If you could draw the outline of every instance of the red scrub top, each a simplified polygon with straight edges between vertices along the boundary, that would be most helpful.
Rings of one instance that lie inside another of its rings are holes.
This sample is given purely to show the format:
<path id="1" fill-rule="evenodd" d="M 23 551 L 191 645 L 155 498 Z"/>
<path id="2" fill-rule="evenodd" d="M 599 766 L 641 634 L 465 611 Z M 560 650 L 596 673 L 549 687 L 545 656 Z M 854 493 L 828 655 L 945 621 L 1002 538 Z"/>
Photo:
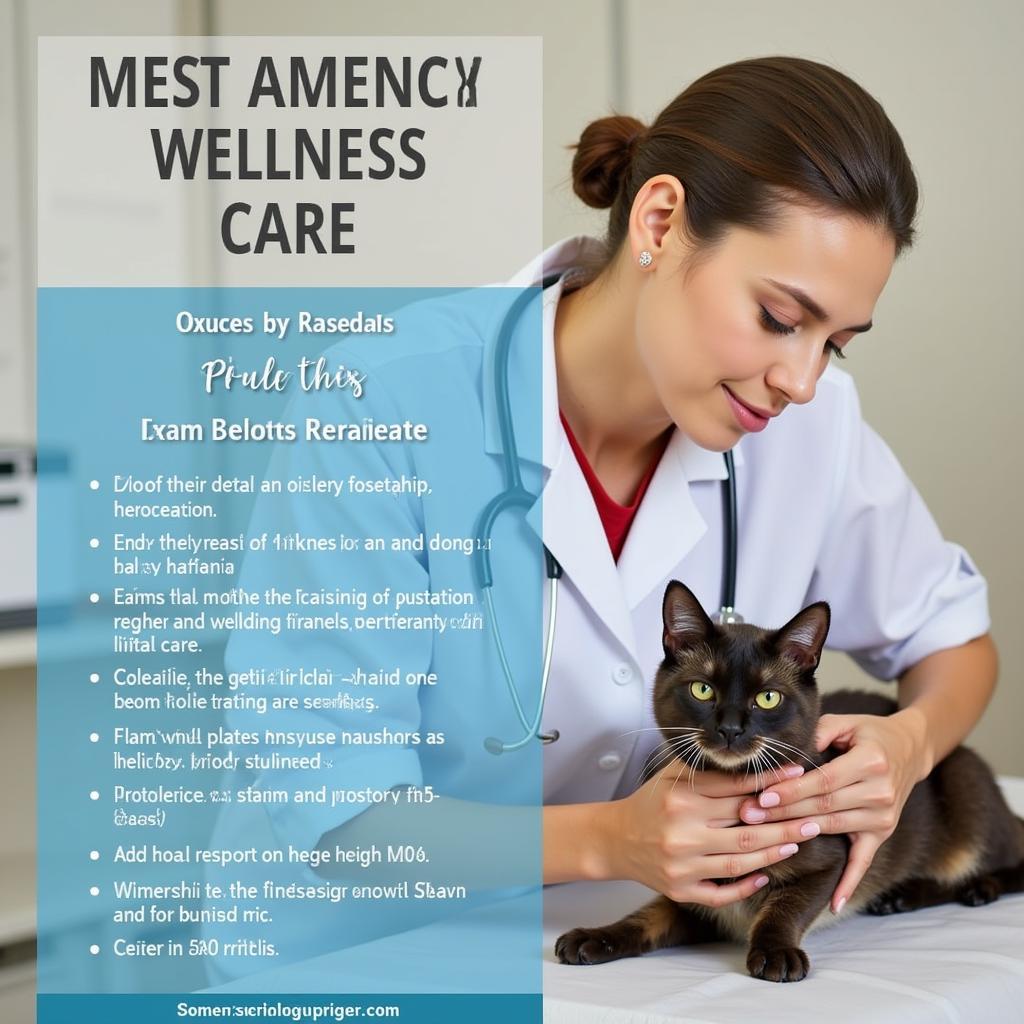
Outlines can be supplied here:
<path id="1" fill-rule="evenodd" d="M 610 497 L 595 474 L 560 409 L 560 418 L 568 439 L 587 482 L 599 513 L 614 559 L 617 563 L 630 527 L 671 436 L 671 430 L 666 431 L 663 445 L 641 481 L 632 503 L 628 505 L 622 505 Z"/>

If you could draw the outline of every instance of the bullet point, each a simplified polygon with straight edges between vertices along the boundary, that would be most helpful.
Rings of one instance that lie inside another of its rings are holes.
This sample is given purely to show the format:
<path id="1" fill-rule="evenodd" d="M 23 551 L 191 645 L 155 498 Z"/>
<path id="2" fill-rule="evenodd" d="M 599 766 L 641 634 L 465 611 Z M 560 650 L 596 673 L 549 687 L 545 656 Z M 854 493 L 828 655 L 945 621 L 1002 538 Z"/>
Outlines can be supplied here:
<path id="1" fill-rule="evenodd" d="M 99 682 L 100 676 L 96 673 L 92 673 L 89 677 L 89 681 L 94 684 Z"/>
<path id="2" fill-rule="evenodd" d="M 98 490 L 100 485 L 98 480 L 93 479 L 95 480 L 91 480 L 89 485 L 92 490 Z"/>
<path id="3" fill-rule="evenodd" d="M 100 951 L 100 947 L 94 944 L 89 947 L 90 953 L 93 955 L 98 955 Z"/>
<path id="4" fill-rule="evenodd" d="M 99 851 L 94 850 L 90 852 L 89 856 L 92 861 L 98 861 L 100 857 Z"/>
<path id="5" fill-rule="evenodd" d="M 89 543 L 91 548 L 95 549 L 100 546 L 100 541 L 96 538 L 92 538 Z"/>
<path id="6" fill-rule="evenodd" d="M 91 800 L 95 801 L 99 799 L 99 795 L 100 795 L 98 791 L 92 790 L 89 795 Z"/>
<path id="7" fill-rule="evenodd" d="M 89 735 L 90 742 L 95 743 L 99 741 L 99 733 L 93 732 Z"/>
<path id="8" fill-rule="evenodd" d="M 99 594 L 94 592 L 90 594 L 90 602 L 95 604 L 99 602 L 100 598 Z"/>
<path id="9" fill-rule="evenodd" d="M 98 886 L 92 886 L 89 891 L 91 896 L 98 896 L 100 891 Z"/>

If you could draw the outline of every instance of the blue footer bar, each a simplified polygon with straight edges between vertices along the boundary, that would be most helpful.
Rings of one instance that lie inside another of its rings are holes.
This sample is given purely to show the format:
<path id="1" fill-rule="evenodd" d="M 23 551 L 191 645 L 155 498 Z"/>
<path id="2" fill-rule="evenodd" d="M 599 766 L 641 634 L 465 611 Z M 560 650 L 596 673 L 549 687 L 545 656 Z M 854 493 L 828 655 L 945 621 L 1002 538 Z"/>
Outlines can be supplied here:
<path id="1" fill-rule="evenodd" d="M 81 1024 L 86 1021 L 101 1021 L 105 1024 L 175 1024 L 186 1021 L 231 1020 L 315 1022 L 392 1020 L 408 1024 L 476 1024 L 529 1024 L 542 1021 L 542 998 L 539 994 L 477 995 L 443 994 L 354 995 L 207 995 L 193 994 L 101 995 L 41 994 L 37 998 L 37 1024 Z"/>

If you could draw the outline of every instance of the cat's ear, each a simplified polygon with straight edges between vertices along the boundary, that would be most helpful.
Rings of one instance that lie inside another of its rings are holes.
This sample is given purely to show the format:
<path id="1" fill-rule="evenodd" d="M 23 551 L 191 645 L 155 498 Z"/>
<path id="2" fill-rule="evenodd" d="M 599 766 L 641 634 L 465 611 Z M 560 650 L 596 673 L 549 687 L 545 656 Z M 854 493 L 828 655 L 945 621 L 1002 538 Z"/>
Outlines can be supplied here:
<path id="1" fill-rule="evenodd" d="M 710 638 L 716 631 L 716 627 L 704 611 L 694 594 L 683 583 L 673 579 L 668 585 L 663 600 L 663 645 L 667 653 L 674 653 L 681 649 Z"/>
<path id="2" fill-rule="evenodd" d="M 826 602 L 816 602 L 802 610 L 772 635 L 772 641 L 779 654 L 792 660 L 803 670 L 814 670 L 818 666 L 822 650 L 830 625 L 830 608 Z"/>

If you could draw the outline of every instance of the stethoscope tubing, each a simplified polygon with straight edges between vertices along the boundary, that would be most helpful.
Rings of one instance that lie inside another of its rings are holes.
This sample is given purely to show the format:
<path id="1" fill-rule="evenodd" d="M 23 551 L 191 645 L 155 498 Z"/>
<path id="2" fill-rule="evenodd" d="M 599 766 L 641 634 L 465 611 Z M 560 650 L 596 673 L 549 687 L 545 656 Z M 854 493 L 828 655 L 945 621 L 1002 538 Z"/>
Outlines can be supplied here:
<path id="1" fill-rule="evenodd" d="M 494 364 L 495 399 L 502 443 L 502 459 L 505 488 L 487 503 L 478 519 L 474 560 L 501 666 L 516 713 L 526 734 L 515 743 L 506 743 L 495 737 L 486 737 L 484 747 L 493 754 L 520 750 L 536 736 L 546 745 L 559 739 L 558 729 L 544 734 L 539 732 L 549 681 L 556 619 L 558 582 L 563 572 L 561 564 L 544 544 L 546 572 L 549 583 L 549 607 L 538 706 L 532 722 L 528 721 L 518 694 L 495 614 L 492 592 L 493 586 L 489 549 L 494 523 L 502 512 L 520 507 L 527 511 L 538 498 L 523 487 L 513 424 L 508 379 L 510 346 L 515 327 L 526 305 L 537 296 L 531 287 L 520 294 L 504 317 L 495 349 Z M 737 498 L 732 450 L 724 452 L 727 478 L 723 481 L 723 503 L 724 537 L 722 597 L 719 621 L 728 622 L 743 621 L 734 609 L 737 563 Z M 557 281 L 560 274 L 544 277 L 540 288 L 541 292 Z"/>

